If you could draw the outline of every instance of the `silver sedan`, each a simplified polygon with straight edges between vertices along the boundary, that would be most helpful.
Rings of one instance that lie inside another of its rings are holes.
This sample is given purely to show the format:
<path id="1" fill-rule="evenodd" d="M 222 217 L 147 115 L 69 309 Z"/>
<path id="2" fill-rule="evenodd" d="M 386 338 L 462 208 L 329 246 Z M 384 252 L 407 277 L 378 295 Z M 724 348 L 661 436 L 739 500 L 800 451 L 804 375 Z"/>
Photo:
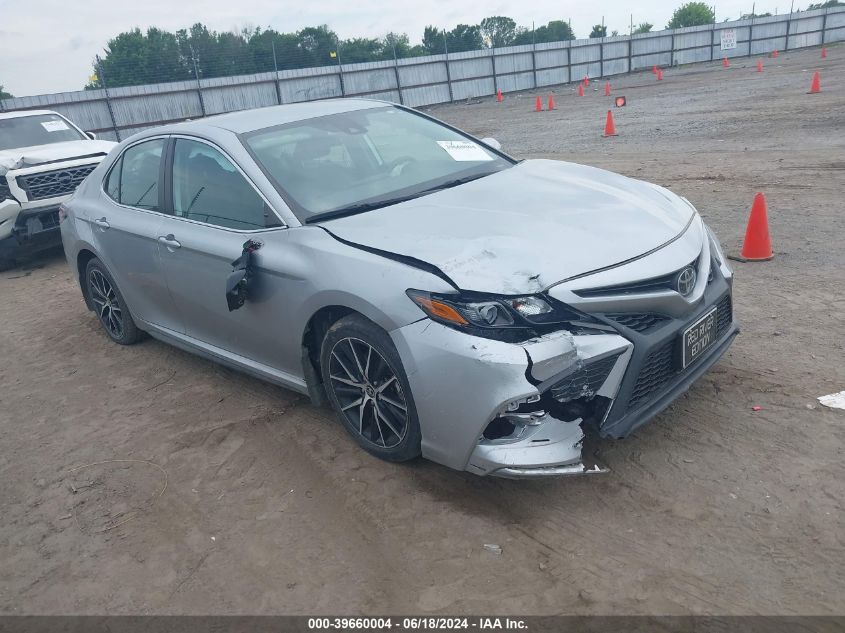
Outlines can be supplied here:
<path id="1" fill-rule="evenodd" d="M 658 186 L 586 166 L 549 160 L 513 160 L 491 139 L 477 139 L 417 111 L 382 102 L 351 99 L 289 105 L 235 113 L 145 131 L 118 145 L 60 210 L 64 248 L 87 304 L 113 342 L 134 344 L 144 333 L 311 397 L 315 403 L 332 405 L 349 434 L 367 451 L 385 460 L 402 461 L 422 456 L 455 469 L 512 478 L 600 472 L 601 466 L 581 459 L 584 430 L 622 438 L 670 404 L 726 351 L 738 331 L 732 312 L 732 274 L 718 241 L 688 201 Z"/>

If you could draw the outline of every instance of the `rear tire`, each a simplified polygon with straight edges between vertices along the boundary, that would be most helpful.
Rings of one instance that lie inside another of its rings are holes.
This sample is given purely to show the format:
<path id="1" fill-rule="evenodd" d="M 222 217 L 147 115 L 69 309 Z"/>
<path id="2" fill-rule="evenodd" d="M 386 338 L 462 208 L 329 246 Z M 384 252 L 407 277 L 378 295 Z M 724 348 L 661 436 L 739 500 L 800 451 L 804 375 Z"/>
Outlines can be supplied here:
<path id="1" fill-rule="evenodd" d="M 133 319 L 124 299 L 112 277 L 100 260 L 93 257 L 88 263 L 85 270 L 85 287 L 91 304 L 103 329 L 112 341 L 122 345 L 130 345 L 135 343 L 141 338 L 142 334 L 135 324 Z"/>
<path id="2" fill-rule="evenodd" d="M 395 462 L 407 461 L 420 456 L 421 434 L 417 415 L 409 383 L 397 351 L 387 333 L 361 315 L 353 314 L 340 319 L 329 328 L 322 343 L 320 359 L 320 370 L 327 395 L 345 429 L 363 449 L 384 460 Z"/>

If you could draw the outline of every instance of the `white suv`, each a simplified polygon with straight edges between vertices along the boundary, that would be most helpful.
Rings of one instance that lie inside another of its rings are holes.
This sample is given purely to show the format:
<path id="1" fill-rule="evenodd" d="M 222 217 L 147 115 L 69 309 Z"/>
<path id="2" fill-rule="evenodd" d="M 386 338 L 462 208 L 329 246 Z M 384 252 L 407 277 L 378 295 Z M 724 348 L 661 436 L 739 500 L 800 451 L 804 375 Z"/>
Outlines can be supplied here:
<path id="1" fill-rule="evenodd" d="M 5 113 L 0 113 L 0 270 L 11 267 L 21 255 L 35 252 L 61 244 L 58 208 L 116 144 L 112 142 L 97 140 L 93 134 L 84 132 L 58 113 L 42 110 L 31 110 Z"/>

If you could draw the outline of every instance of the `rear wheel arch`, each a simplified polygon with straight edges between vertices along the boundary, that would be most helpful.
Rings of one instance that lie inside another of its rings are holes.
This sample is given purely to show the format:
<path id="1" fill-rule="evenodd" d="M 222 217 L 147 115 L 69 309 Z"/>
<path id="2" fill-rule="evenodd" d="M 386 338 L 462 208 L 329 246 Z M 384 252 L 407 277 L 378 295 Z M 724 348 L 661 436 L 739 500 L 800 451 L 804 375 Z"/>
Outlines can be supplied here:
<path id="1" fill-rule="evenodd" d="M 79 283 L 87 308 L 93 311 L 94 309 L 87 287 L 86 278 L 86 271 L 88 263 L 96 257 L 95 253 L 85 247 L 78 252 L 76 260 L 78 277 Z"/>

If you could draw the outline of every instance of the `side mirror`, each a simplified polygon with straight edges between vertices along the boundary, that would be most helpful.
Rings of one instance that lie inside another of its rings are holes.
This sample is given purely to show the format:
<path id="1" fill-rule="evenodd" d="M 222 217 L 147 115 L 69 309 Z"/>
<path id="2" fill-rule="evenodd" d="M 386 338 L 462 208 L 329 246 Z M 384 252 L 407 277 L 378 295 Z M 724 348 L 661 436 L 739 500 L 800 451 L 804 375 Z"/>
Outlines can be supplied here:
<path id="1" fill-rule="evenodd" d="M 501 150 L 502 146 L 495 138 L 490 137 L 486 137 L 481 139 L 483 143 L 496 150 Z"/>
<path id="2" fill-rule="evenodd" d="M 246 269 L 234 270 L 228 277 L 226 287 L 226 298 L 229 311 L 233 311 L 243 306 L 246 300 L 247 290 L 247 273 Z"/>
<path id="3" fill-rule="evenodd" d="M 248 240 L 244 243 L 241 256 L 232 262 L 233 272 L 228 276 L 226 284 L 226 295 L 227 305 L 230 312 L 241 308 L 249 298 L 250 285 L 253 275 L 253 253 L 261 247 L 261 243 L 253 240 Z"/>
<path id="4" fill-rule="evenodd" d="M 92 140 L 97 140 L 97 136 L 94 132 L 86 131 L 85 133 L 88 138 Z"/>

